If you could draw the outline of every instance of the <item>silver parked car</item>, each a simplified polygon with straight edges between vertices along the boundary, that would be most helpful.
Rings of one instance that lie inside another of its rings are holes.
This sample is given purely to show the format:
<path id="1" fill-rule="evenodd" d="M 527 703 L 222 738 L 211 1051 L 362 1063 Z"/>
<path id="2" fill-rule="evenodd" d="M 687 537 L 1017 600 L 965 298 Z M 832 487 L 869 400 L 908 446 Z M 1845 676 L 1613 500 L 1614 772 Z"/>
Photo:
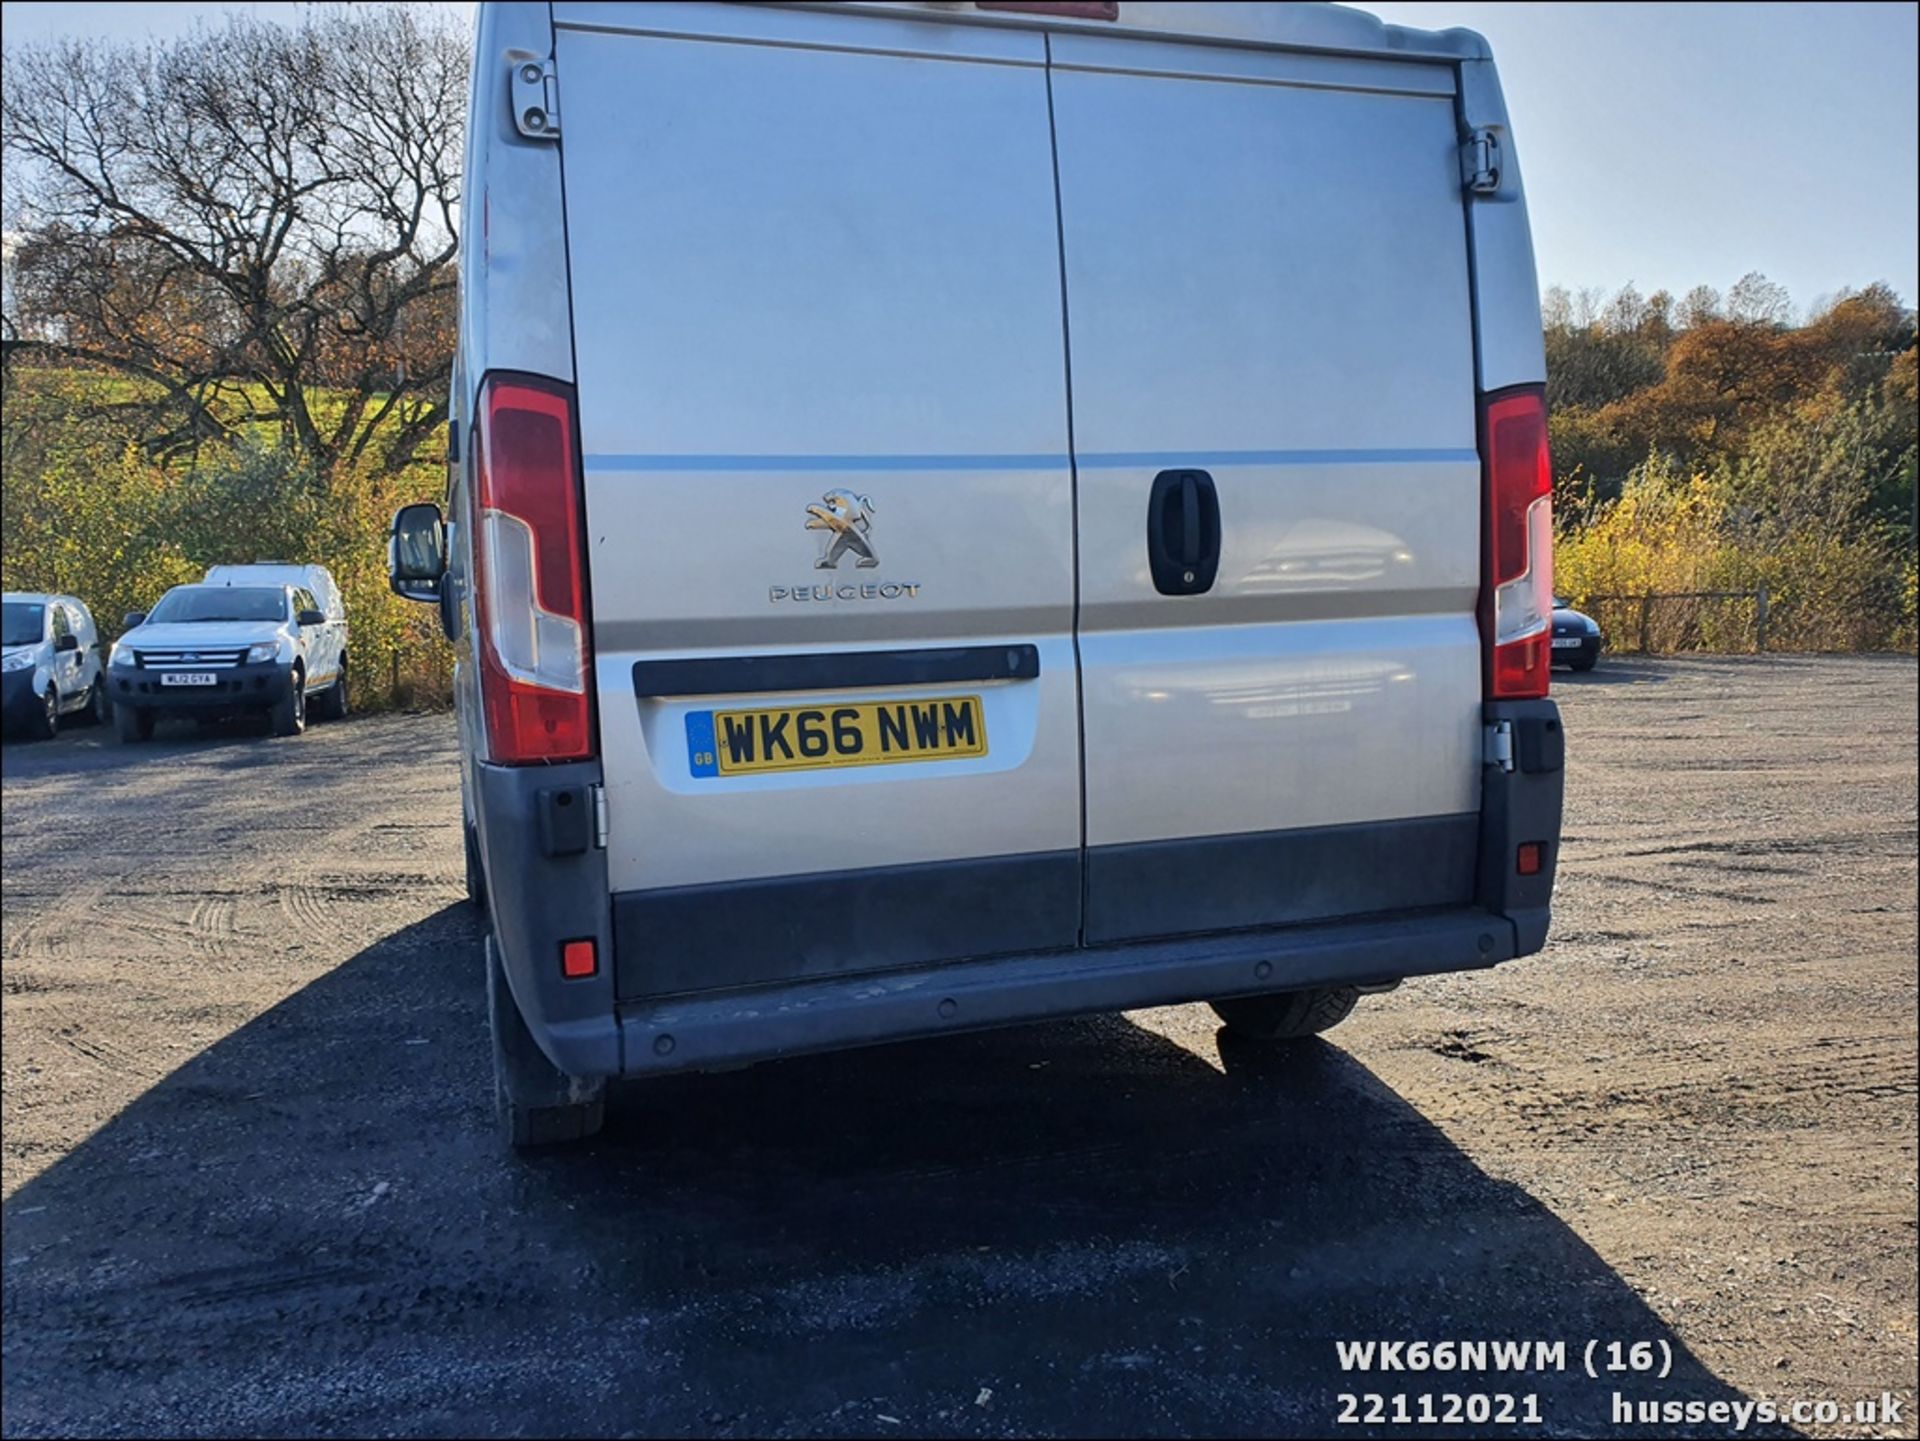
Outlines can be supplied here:
<path id="1" fill-rule="evenodd" d="M 1511 130 L 1487 45 L 1471 32 L 1402 30 L 1345 8 L 1291 4 L 729 6 L 562 1 L 480 5 L 464 202 L 452 476 L 446 503 L 397 515 L 390 556 L 395 589 L 436 605 L 454 643 L 470 888 L 490 906 L 489 981 L 500 1108 L 516 1143 L 577 1138 L 599 1125 L 604 1082 L 1085 1012 L 1208 1000 L 1232 1030 L 1262 1043 L 1311 1035 L 1406 975 L 1488 966 L 1543 946 L 1559 836 L 1562 740 L 1548 685 L 1551 610 L 1544 358 L 1527 213 Z"/>

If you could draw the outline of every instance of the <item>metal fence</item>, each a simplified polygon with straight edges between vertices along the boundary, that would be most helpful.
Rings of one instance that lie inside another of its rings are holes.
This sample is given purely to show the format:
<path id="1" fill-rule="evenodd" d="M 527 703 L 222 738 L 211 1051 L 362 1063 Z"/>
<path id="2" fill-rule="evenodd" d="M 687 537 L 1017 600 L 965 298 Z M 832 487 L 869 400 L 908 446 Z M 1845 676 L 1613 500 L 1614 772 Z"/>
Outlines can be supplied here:
<path id="1" fill-rule="evenodd" d="M 1651 654 L 1697 650 L 1766 652 L 1775 611 L 1765 585 L 1753 590 L 1676 592 L 1572 597 L 1601 626 L 1609 651 L 1635 651 Z"/>

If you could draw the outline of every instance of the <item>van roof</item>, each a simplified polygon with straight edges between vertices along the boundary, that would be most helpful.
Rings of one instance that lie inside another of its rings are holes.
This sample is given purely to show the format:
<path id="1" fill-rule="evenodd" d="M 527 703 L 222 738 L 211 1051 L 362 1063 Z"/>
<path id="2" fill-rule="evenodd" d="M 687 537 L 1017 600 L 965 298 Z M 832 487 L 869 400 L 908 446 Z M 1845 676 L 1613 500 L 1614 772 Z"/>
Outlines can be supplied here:
<path id="1" fill-rule="evenodd" d="M 64 593 L 7 591 L 0 595 L 0 599 L 9 602 L 46 604 L 55 602 L 81 605 L 84 609 L 84 603 L 74 596 Z"/>
<path id="2" fill-rule="evenodd" d="M 232 581 L 211 581 L 203 580 L 184 582 L 169 587 L 168 591 L 191 589 L 239 589 L 289 591 L 296 588 L 287 582 L 270 580 L 255 580 L 236 583 Z"/>
<path id="3" fill-rule="evenodd" d="M 1390 24 L 1363 10 L 1337 4 L 1309 3 L 1247 3 L 1243 0 L 1120 0 L 1109 7 L 1084 5 L 1085 15 L 1066 11 L 1030 12 L 953 5 L 952 0 L 853 0 L 848 8 L 936 13 L 943 20 L 1140 35 L 1155 35 L 1352 54 L 1389 55 L 1402 59 L 1455 61 L 1491 58 L 1490 47 L 1478 33 L 1461 27 L 1435 31 Z"/>

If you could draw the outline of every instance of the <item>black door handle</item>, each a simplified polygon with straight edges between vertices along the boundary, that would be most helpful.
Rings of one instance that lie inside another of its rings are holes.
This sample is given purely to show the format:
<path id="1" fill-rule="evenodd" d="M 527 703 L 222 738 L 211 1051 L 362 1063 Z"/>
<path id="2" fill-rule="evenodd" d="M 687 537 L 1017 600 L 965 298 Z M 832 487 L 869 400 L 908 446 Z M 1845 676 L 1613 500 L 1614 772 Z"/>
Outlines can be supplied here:
<path id="1" fill-rule="evenodd" d="M 1188 474 L 1181 477 L 1180 486 L 1182 502 L 1182 542 L 1181 559 L 1185 569 L 1191 569 L 1198 565 L 1201 557 L 1202 539 L 1200 532 L 1200 507 L 1198 482 L 1193 474 Z"/>
<path id="2" fill-rule="evenodd" d="M 1202 469 L 1163 470 L 1154 478 L 1149 501 L 1147 537 L 1150 568 L 1157 591 L 1170 595 L 1192 595 L 1208 591 L 1215 581 L 1220 553 L 1221 532 L 1217 492 L 1212 476 Z"/>

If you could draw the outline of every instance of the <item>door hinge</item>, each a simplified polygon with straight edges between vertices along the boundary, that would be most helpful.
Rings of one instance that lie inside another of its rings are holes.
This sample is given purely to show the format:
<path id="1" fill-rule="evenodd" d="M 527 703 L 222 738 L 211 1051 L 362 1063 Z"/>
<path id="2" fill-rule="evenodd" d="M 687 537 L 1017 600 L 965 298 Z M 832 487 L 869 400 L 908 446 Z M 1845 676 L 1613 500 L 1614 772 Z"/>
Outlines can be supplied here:
<path id="1" fill-rule="evenodd" d="M 595 783 L 590 787 L 593 803 L 595 846 L 604 849 L 607 845 L 609 833 L 608 805 L 604 784 Z"/>
<path id="2" fill-rule="evenodd" d="M 1499 137 L 1491 127 L 1478 127 L 1471 130 L 1461 149 L 1462 186 L 1470 193 L 1481 194 L 1495 193 L 1499 188 L 1501 177 L 1501 155 Z"/>
<path id="3" fill-rule="evenodd" d="M 1484 739 L 1483 764 L 1497 768 L 1504 772 L 1512 772 L 1515 768 L 1514 730 L 1511 720 L 1502 720 L 1486 726 L 1483 733 Z"/>
<path id="4" fill-rule="evenodd" d="M 560 127 L 556 74 L 553 59 L 516 58 L 510 62 L 510 93 L 516 127 L 521 135 L 535 139 L 558 138 Z"/>

